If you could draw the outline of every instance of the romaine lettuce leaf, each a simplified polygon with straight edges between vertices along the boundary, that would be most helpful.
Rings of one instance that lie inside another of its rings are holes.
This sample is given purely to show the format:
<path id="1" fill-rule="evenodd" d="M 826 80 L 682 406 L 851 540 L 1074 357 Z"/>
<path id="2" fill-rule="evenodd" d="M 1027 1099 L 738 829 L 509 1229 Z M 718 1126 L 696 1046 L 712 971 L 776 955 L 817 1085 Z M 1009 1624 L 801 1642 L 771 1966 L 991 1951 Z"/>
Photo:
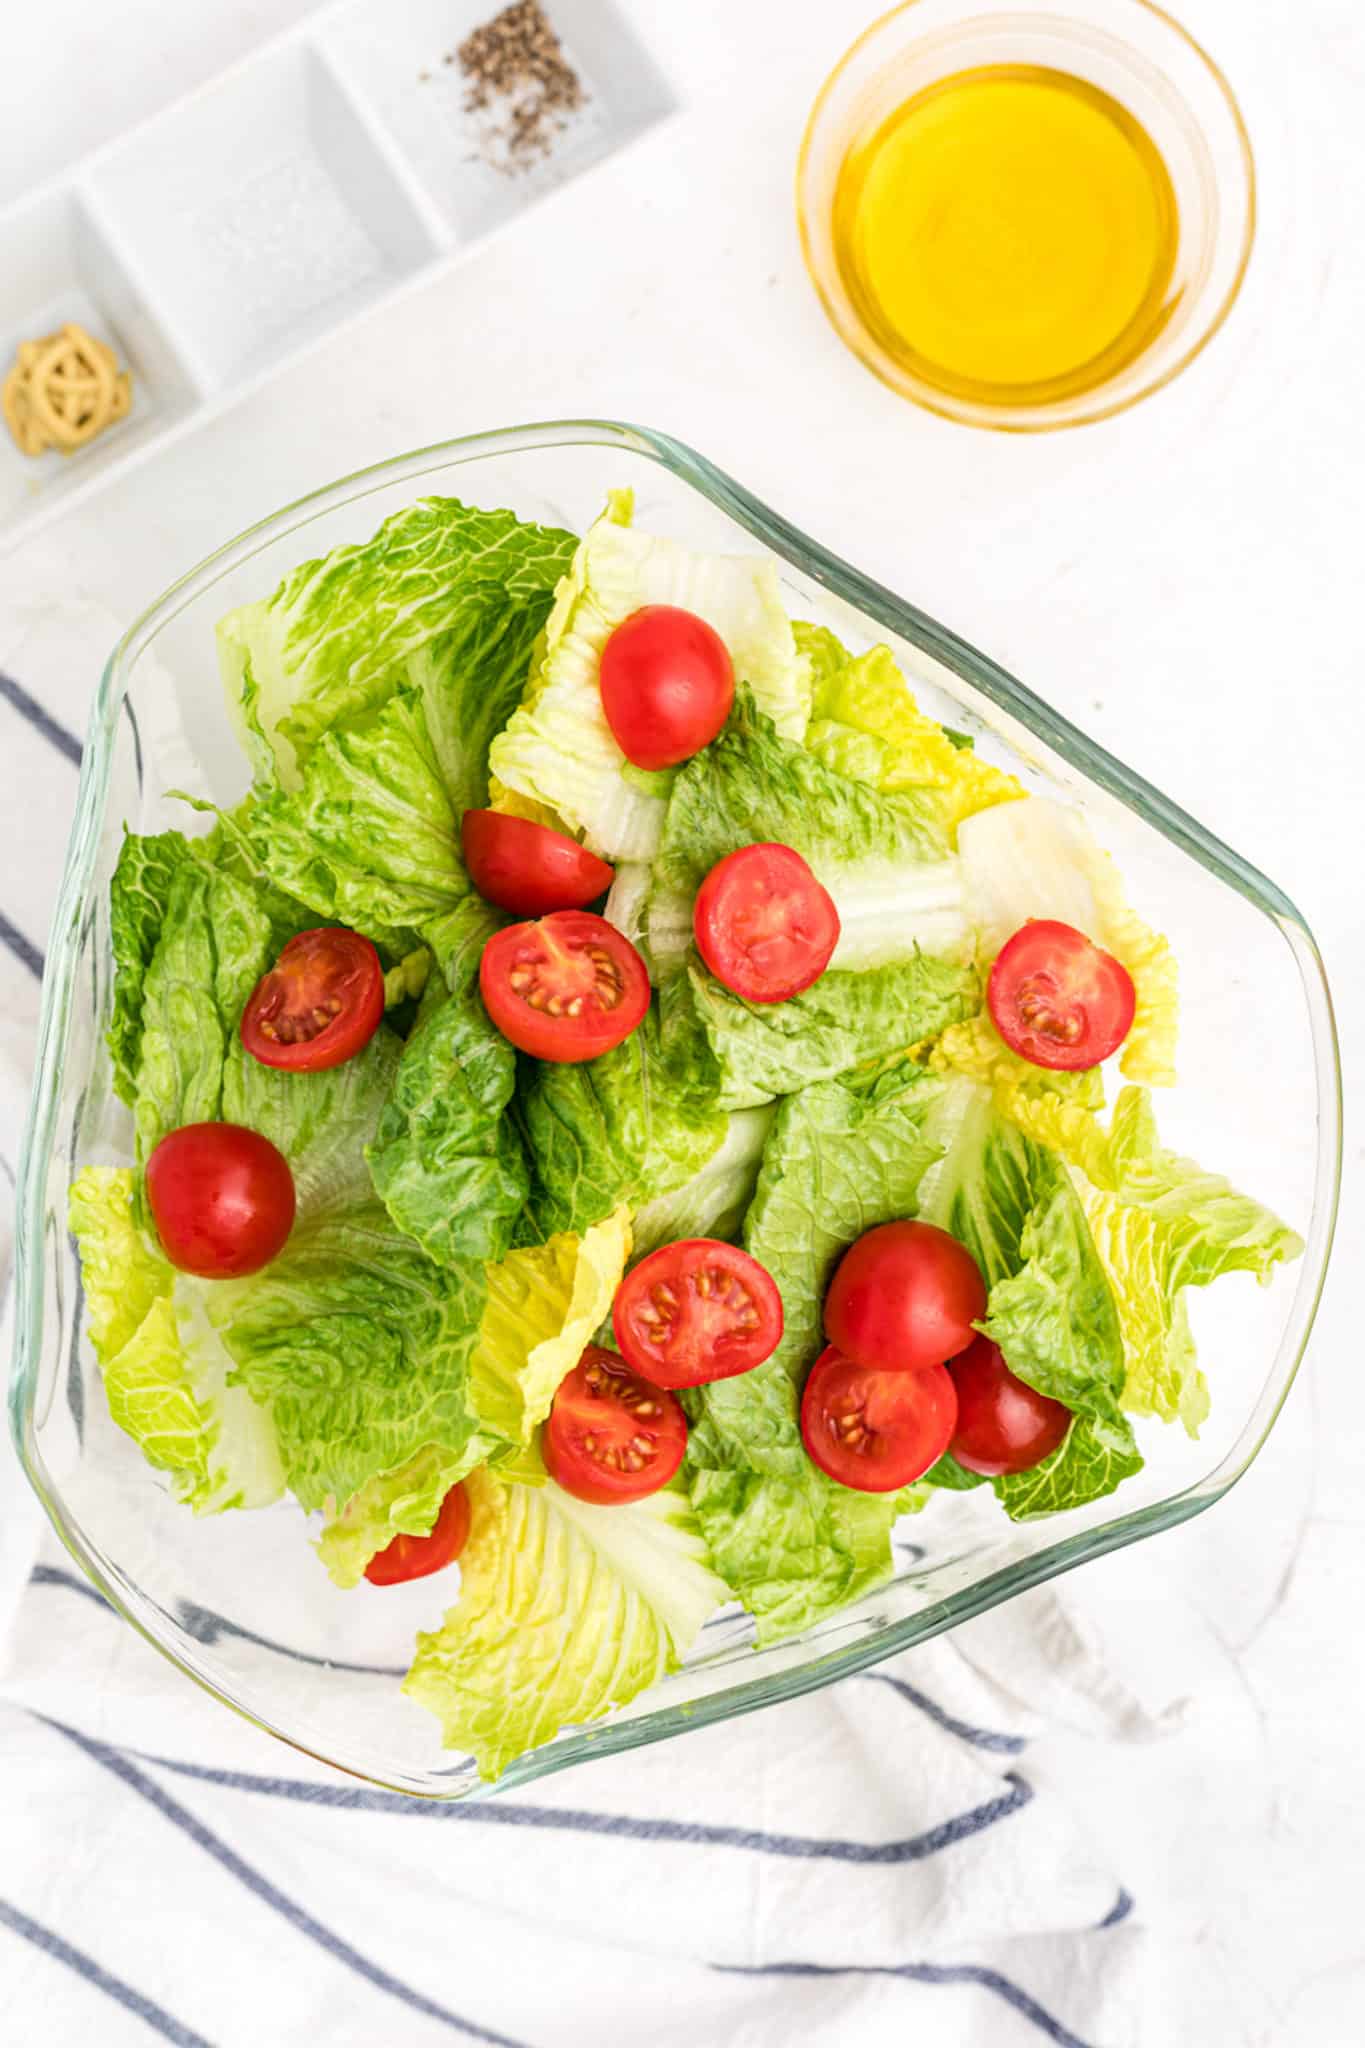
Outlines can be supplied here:
<path id="1" fill-rule="evenodd" d="M 605 719 L 599 689 L 599 660 L 611 632 L 638 608 L 650 604 L 678 605 L 705 618 L 728 644 L 737 676 L 783 732 L 798 740 L 808 719 L 809 678 L 783 607 L 774 564 L 766 558 L 697 555 L 669 540 L 647 535 L 632 527 L 632 493 L 618 490 L 582 542 L 558 594 L 524 700 L 490 750 L 496 804 L 546 806 L 598 853 L 621 860 L 649 860 L 659 839 L 669 779 L 631 770 Z"/>
<path id="2" fill-rule="evenodd" d="M 296 567 L 269 598 L 240 607 L 218 623 L 219 658 L 229 705 L 240 718 L 250 682 L 260 725 L 288 782 L 326 729 L 376 710 L 400 683 L 414 684 L 427 695 L 432 739 L 446 761 L 445 728 L 433 705 L 449 686 L 432 675 L 480 677 L 490 736 L 501 693 L 489 678 L 522 668 L 555 586 L 574 556 L 575 536 L 520 521 L 506 510 L 486 511 L 451 499 L 427 498 L 394 514 L 369 540 Z M 448 760 L 450 798 L 458 804 L 483 801 L 459 788 Z"/>
<path id="3" fill-rule="evenodd" d="M 179 832 L 170 831 L 148 836 L 126 832 L 110 886 L 110 942 L 115 972 L 110 1022 L 105 1035 L 113 1063 L 115 1089 L 131 1108 L 136 1097 L 136 1071 L 140 1055 L 145 977 L 164 927 L 173 876 L 193 859 L 190 842 Z"/>
<path id="4" fill-rule="evenodd" d="M 688 1181 L 648 1202 L 634 1216 L 634 1256 L 639 1259 L 665 1243 L 688 1237 L 734 1238 L 753 1196 L 775 1108 L 769 1105 L 736 1111 L 729 1116 L 723 1143 Z"/>
<path id="5" fill-rule="evenodd" d="M 492 1780 L 515 1757 L 552 1738 L 565 1726 L 587 1723 L 628 1702 L 676 1665 L 707 1617 L 726 1599 L 684 1495 L 672 1486 L 632 1504 L 603 1508 L 580 1503 L 550 1482 L 534 1487 L 503 1483 L 491 1472 L 470 1475 L 471 1531 L 461 1562 L 460 1595 L 439 1630 L 421 1634 L 404 1692 L 439 1718 L 444 1745 L 472 1752 L 484 1777 Z"/>
<path id="6" fill-rule="evenodd" d="M 507 1251 L 530 1187 L 521 1141 L 507 1113 L 516 1085 L 516 1053 L 490 1021 L 477 990 L 477 965 L 483 942 L 498 925 L 497 914 L 472 898 L 428 930 L 441 957 L 446 990 L 432 989 L 405 1044 L 367 1156 L 375 1188 L 396 1222 L 440 1264 L 468 1258 L 499 1259 Z"/>
<path id="7" fill-rule="evenodd" d="M 715 1076 L 702 1048 L 679 1048 L 674 1058 L 665 1057 L 656 1009 L 652 1008 L 636 1031 L 616 1049 L 594 1060 L 578 1064 L 536 1064 L 527 1070 L 517 1104 L 531 1173 L 527 1221 L 536 1241 L 561 1231 L 581 1232 L 622 1205 L 633 1211 L 691 1179 L 720 1148 L 727 1130 L 726 1116 L 715 1105 Z"/>
<path id="8" fill-rule="evenodd" d="M 799 1432 L 799 1395 L 809 1368 L 822 1347 L 821 1306 L 828 1279 L 841 1254 L 865 1229 L 914 1212 L 918 1186 L 939 1151 L 926 1129 L 945 1085 L 907 1061 L 882 1074 L 816 1084 L 780 1103 L 765 1149 L 758 1189 L 744 1226 L 744 1245 L 774 1276 L 784 1297 L 785 1334 L 771 1358 L 751 1373 L 696 1390 L 686 1398 L 692 1422 L 685 1470 L 689 1491 L 717 1569 L 756 1618 L 759 1643 L 777 1641 L 884 1581 L 891 1573 L 890 1530 L 902 1505 L 898 1496 L 859 1494 L 828 1479 L 807 1457 Z"/>
<path id="9" fill-rule="evenodd" d="M 1098 846 L 1080 813 L 1036 796 L 981 813 L 962 824 L 959 841 L 968 906 L 981 938 L 983 957 L 989 959 L 1030 918 L 1053 918 L 1079 929 L 1122 961 L 1133 978 L 1137 999 L 1135 1019 L 1119 1057 L 1121 1073 L 1137 1082 L 1172 1084 L 1178 1023 L 1177 968 L 1168 942 L 1148 928 L 1128 906 L 1113 859 Z"/>
<path id="10" fill-rule="evenodd" d="M 169 1293 L 175 1272 L 136 1218 L 133 1170 L 92 1166 L 83 1167 L 71 1186 L 67 1222 L 80 1254 L 86 1328 L 100 1363 L 106 1366 L 134 1334 L 154 1302 Z"/>
<path id="11" fill-rule="evenodd" d="M 828 629 L 797 622 L 794 628 L 798 646 L 811 658 L 813 710 L 805 744 L 833 769 L 887 792 L 912 791 L 931 800 L 951 846 L 961 821 L 976 812 L 1025 794 L 1015 777 L 985 761 L 920 710 L 890 650 L 881 644 L 854 658 Z"/>
<path id="12" fill-rule="evenodd" d="M 917 791 L 885 795 L 841 774 L 781 734 L 747 691 L 741 691 L 723 733 L 678 770 L 667 806 L 644 921 L 649 958 L 659 981 L 679 966 L 691 941 L 695 896 L 710 869 L 728 853 L 751 843 L 780 842 L 800 851 L 835 901 L 843 929 L 833 968 L 865 969 L 912 957 L 918 951 L 965 953 L 970 944 L 957 869 L 932 801 Z"/>
<path id="13" fill-rule="evenodd" d="M 421 1536 L 433 1529 L 447 1494 L 459 1478 L 464 1454 L 434 1443 L 425 1447 L 402 1465 L 371 1477 L 325 1524 L 316 1543 L 318 1554 L 335 1585 L 349 1590 L 359 1583 L 370 1560 L 401 1534 Z"/>
<path id="14" fill-rule="evenodd" d="M 725 1109 L 752 1106 L 839 1074 L 856 1065 L 901 1051 L 969 1014 L 980 997 L 975 967 L 959 958 L 918 953 L 865 973 L 829 970 L 808 989 L 781 1004 L 751 1004 L 728 989 L 704 967 L 695 952 L 688 956 L 684 971 L 665 983 L 660 995 L 665 1046 L 703 1043 L 717 1069 L 717 1100 Z"/>
<path id="15" fill-rule="evenodd" d="M 246 1125 L 269 1139 L 287 1157 L 295 1183 L 296 1225 L 370 1201 L 373 1193 L 364 1150 L 379 1124 L 399 1073 L 405 1048 L 395 1034 L 383 1023 L 361 1051 L 334 1068 L 296 1074 L 265 1066 L 246 1051 L 238 1035 L 232 1037 L 224 1067 L 221 1112 L 225 1120 Z"/>

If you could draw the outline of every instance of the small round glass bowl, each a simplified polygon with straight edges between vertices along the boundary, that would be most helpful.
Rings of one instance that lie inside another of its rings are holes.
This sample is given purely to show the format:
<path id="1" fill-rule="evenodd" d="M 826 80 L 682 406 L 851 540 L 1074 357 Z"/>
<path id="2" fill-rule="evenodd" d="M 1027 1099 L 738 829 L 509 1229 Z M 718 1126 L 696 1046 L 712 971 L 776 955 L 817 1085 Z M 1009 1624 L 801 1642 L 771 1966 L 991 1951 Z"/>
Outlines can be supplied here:
<path id="1" fill-rule="evenodd" d="M 798 216 L 806 264 L 827 313 L 846 345 L 890 387 L 935 412 L 964 423 L 1019 433 L 1075 426 L 1113 415 L 1168 383 L 1203 349 L 1228 316 L 1249 262 L 1255 227 L 1255 174 L 1249 138 L 1232 89 L 1211 59 L 1173 19 L 1147 0 L 1050 0 L 1046 11 L 999 10 L 979 0 L 907 0 L 864 31 L 826 80 L 811 111 L 796 170 Z M 1146 345 L 1111 374 L 1081 390 L 1058 395 L 1044 387 L 997 387 L 990 397 L 954 395 L 916 374 L 871 331 L 854 303 L 837 255 L 833 230 L 836 192 L 845 159 L 911 97 L 960 72 L 996 65 L 1031 66 L 1066 73 L 1104 91 L 1145 129 L 1165 163 L 1178 210 L 1178 241 L 1169 282 Z"/>

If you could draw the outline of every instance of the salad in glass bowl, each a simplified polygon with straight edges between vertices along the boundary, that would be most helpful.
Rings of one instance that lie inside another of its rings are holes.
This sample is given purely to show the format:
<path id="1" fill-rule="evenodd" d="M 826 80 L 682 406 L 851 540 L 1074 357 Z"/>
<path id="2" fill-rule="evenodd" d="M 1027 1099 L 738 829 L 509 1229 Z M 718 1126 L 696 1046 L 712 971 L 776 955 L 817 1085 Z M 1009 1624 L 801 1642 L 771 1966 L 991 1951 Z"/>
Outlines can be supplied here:
<path id="1" fill-rule="evenodd" d="M 442 495 L 418 500 L 220 619 L 218 661 L 252 783 L 235 803 L 184 788 L 181 824 L 124 837 L 109 887 L 108 1067 L 132 1128 L 131 1158 L 76 1170 L 68 1208 L 108 1410 L 190 1517 L 238 1519 L 284 1501 L 321 1593 L 423 1601 L 402 1691 L 485 1776 L 633 1701 L 685 1659 L 714 1617 L 739 1615 L 759 1652 L 801 1638 L 891 1579 L 903 1517 L 952 1521 L 975 1492 L 1016 1525 L 1097 1503 L 1140 1473 L 1152 1431 L 1198 1433 L 1211 1407 L 1189 1320 L 1190 1293 L 1237 1271 L 1267 1282 L 1302 1242 L 1268 1207 L 1162 1141 L 1156 1093 L 1175 1080 L 1178 964 L 1078 808 L 1038 793 L 919 705 L 893 650 L 793 616 L 771 557 L 709 552 L 639 523 L 622 488 L 584 534 Z"/>

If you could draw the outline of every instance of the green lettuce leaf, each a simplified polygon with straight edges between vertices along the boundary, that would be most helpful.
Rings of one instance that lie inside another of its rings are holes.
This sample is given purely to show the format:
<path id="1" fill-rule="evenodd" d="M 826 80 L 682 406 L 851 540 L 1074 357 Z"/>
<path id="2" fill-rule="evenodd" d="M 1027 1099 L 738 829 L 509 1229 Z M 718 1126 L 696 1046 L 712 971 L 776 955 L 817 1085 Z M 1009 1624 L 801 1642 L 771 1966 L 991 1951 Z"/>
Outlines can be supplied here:
<path id="1" fill-rule="evenodd" d="M 251 1056 L 234 1033 L 224 1066 L 221 1113 L 226 1120 L 258 1130 L 286 1156 L 294 1179 L 297 1224 L 367 1203 L 373 1196 L 364 1150 L 379 1125 L 402 1065 L 405 1046 L 383 1023 L 358 1054 L 334 1068 L 305 1073 L 291 1073 L 268 1067 Z"/>
<path id="2" fill-rule="evenodd" d="M 678 770 L 665 816 L 644 921 L 649 957 L 658 980 L 679 967 L 691 941 L 695 897 L 707 873 L 723 856 L 751 843 L 780 842 L 800 852 L 835 900 L 842 931 L 832 962 L 834 970 L 871 968 L 912 957 L 919 951 L 966 954 L 969 937 L 957 867 L 933 805 L 913 790 L 885 795 L 841 774 L 780 733 L 746 690 L 738 694 L 730 721 L 715 741 Z"/>
<path id="3" fill-rule="evenodd" d="M 798 653 L 772 562 L 761 556 L 705 556 L 632 528 L 632 493 L 618 490 L 581 544 L 555 602 L 523 702 L 490 748 L 496 804 L 545 806 L 600 854 L 628 861 L 649 860 L 659 839 L 669 778 L 631 772 L 602 711 L 599 683 L 600 657 L 611 632 L 633 612 L 647 604 L 677 605 L 704 617 L 728 644 L 737 676 L 783 732 L 798 740 L 805 727 L 809 701 L 808 666 Z"/>
<path id="4" fill-rule="evenodd" d="M 810 988 L 781 1004 L 751 1004 L 725 987 L 692 953 L 683 972 L 664 984 L 660 998 L 666 1046 L 688 1044 L 695 1065 L 697 1037 L 708 1050 L 717 1070 L 717 1099 L 724 1108 L 746 1108 L 835 1076 L 859 1064 L 899 1052 L 968 1015 L 980 998 L 976 969 L 961 959 L 918 954 L 868 972 L 828 971 Z"/>
<path id="5" fill-rule="evenodd" d="M 76 1176 L 69 1194 L 68 1225 L 80 1253 L 86 1329 L 101 1365 L 107 1365 L 135 1333 L 154 1302 L 169 1293 L 175 1273 L 138 1219 L 134 1199 L 135 1177 L 132 1170 L 87 1166 Z"/>
<path id="6" fill-rule="evenodd" d="M 665 1243 L 688 1237 L 735 1238 L 753 1196 L 775 1109 L 770 1105 L 737 1111 L 729 1116 L 723 1143 L 688 1181 L 648 1201 L 636 1214 L 633 1227 L 635 1257 L 640 1258 Z"/>
<path id="7" fill-rule="evenodd" d="M 676 1666 L 707 1618 L 728 1596 L 711 1567 L 685 1496 L 671 1486 L 632 1504 L 601 1509 L 578 1501 L 549 1482 L 535 1487 L 503 1483 L 491 1472 L 470 1475 L 471 1533 L 461 1560 L 461 1591 L 440 1629 L 418 1635 L 416 1657 L 402 1689 L 439 1719 L 444 1745 L 473 1753 L 483 1777 L 493 1779 L 517 1756 L 553 1738 L 562 1727 L 593 1721 L 632 1699 Z"/>
<path id="8" fill-rule="evenodd" d="M 594 1060 L 574 1065 L 537 1063 L 527 1071 L 520 1092 L 519 1113 L 532 1177 L 527 1219 L 537 1241 L 563 1230 L 579 1233 L 623 1205 L 632 1211 L 691 1180 L 720 1148 L 727 1131 L 727 1118 L 715 1105 L 714 1076 L 706 1062 L 690 1067 L 682 1055 L 670 1061 L 663 1050 L 657 1011 L 652 1008 L 640 1026 L 621 1046 Z"/>
<path id="9" fill-rule="evenodd" d="M 140 1055 L 145 977 L 164 927 L 173 877 L 193 859 L 190 842 L 179 832 L 170 831 L 153 836 L 126 833 L 110 886 L 110 940 L 114 970 L 113 996 L 106 1040 L 113 1063 L 115 1090 L 131 1108 L 136 1098 L 136 1072 Z"/>
<path id="10" fill-rule="evenodd" d="M 447 753 L 445 723 L 435 705 L 461 677 L 478 678 L 486 740 L 502 721 L 502 679 L 521 681 L 532 641 L 548 611 L 554 586 L 573 558 L 576 538 L 561 530 L 524 523 L 507 510 L 487 511 L 450 499 L 428 498 L 396 513 L 368 540 L 293 569 L 271 597 L 238 608 L 218 625 L 219 659 L 229 705 L 239 718 L 249 754 L 257 751 L 243 715 L 249 685 L 255 693 L 256 717 L 287 782 L 325 730 L 377 710 L 400 684 L 418 687 L 427 701 L 431 736 L 447 768 L 449 795 L 459 805 L 483 800 L 461 788 L 468 761 L 483 754 L 461 743 Z"/>
<path id="11" fill-rule="evenodd" d="M 890 650 L 881 644 L 854 658 L 827 629 L 797 622 L 794 629 L 798 645 L 812 662 L 812 714 L 805 745 L 837 771 L 886 792 L 913 792 L 934 813 L 950 846 L 962 821 L 976 812 L 1025 795 L 1017 779 L 980 758 L 960 734 L 951 733 L 921 712 Z"/>
<path id="12" fill-rule="evenodd" d="M 477 989 L 477 967 L 483 943 L 499 922 L 496 914 L 475 899 L 427 929 L 441 961 L 446 991 L 433 987 L 404 1046 L 390 1094 L 366 1155 L 375 1188 L 393 1218 L 439 1264 L 468 1259 L 497 1260 L 507 1251 L 530 1188 L 521 1141 L 507 1113 L 516 1085 L 516 1057 L 511 1045 L 490 1022 Z"/>
<path id="13" fill-rule="evenodd" d="M 1121 1401 L 1128 1411 L 1181 1422 L 1195 1436 L 1210 1407 L 1207 1387 L 1196 1361 L 1185 1296 L 1190 1286 L 1205 1286 L 1228 1272 L 1249 1272 L 1266 1284 L 1278 1263 L 1299 1257 L 1303 1240 L 1261 1204 L 1237 1192 L 1227 1180 L 1162 1147 L 1149 1093 L 1129 1086 L 1118 1094 L 1103 1152 L 1087 1147 L 1087 1162 L 1103 1184 L 1077 1177 L 1090 1228 L 1118 1304 L 1127 1363 Z"/>
<path id="14" fill-rule="evenodd" d="M 769 1361 L 739 1379 L 714 1383 L 686 1397 L 692 1422 L 685 1468 L 689 1492 L 717 1570 L 755 1616 L 759 1643 L 778 1641 L 885 1581 L 891 1574 L 890 1530 L 903 1505 L 899 1496 L 866 1494 L 838 1486 L 809 1461 L 799 1433 L 799 1401 L 806 1374 L 822 1348 L 821 1303 L 833 1266 L 854 1239 L 876 1224 L 913 1213 L 920 1182 L 939 1152 L 927 1129 L 944 1084 L 905 1061 L 885 1074 L 815 1084 L 780 1104 L 767 1141 L 758 1189 L 744 1226 L 744 1245 L 772 1274 L 784 1296 L 785 1334 Z"/>

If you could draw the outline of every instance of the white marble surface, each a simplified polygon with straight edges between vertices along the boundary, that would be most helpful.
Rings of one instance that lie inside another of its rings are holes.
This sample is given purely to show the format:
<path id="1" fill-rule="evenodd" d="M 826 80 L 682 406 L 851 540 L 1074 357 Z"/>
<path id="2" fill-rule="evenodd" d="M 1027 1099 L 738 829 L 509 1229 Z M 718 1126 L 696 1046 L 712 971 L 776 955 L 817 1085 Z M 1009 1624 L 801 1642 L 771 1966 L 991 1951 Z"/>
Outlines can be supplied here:
<path id="1" fill-rule="evenodd" d="M 179 571 L 260 513 L 331 476 L 422 440 L 523 419 L 592 412 L 649 421 L 690 439 L 804 526 L 988 648 L 1278 879 L 1316 928 L 1336 987 L 1349 1080 L 1365 1071 L 1359 762 L 1365 755 L 1360 646 L 1365 411 L 1357 397 L 1365 305 L 1365 155 L 1359 142 L 1365 26 L 1354 0 L 1186 0 L 1180 11 L 1234 78 L 1258 147 L 1264 222 L 1248 287 L 1227 333 L 1175 387 L 1114 423 L 1041 439 L 980 435 L 919 415 L 867 376 L 828 331 L 802 271 L 790 207 L 792 161 L 806 107 L 826 69 L 874 9 L 858 0 L 624 0 L 686 99 L 683 114 L 625 156 L 564 190 L 445 279 L 366 321 L 30 543 L 33 574 L 130 615 Z M 1126 1615 L 1168 1596 L 1173 1620 L 1163 1668 L 1133 1678 L 1192 1699 L 1178 1734 L 1122 1755 L 1063 1732 L 1050 1744 L 1045 1767 L 1090 1822 L 1153 1926 L 1181 1948 L 1178 2039 L 1259 2048 L 1332 2048 L 1360 2038 L 1365 1962 L 1358 1903 L 1365 1834 L 1358 1728 L 1365 1705 L 1365 1518 L 1358 1322 L 1349 1297 L 1365 1215 L 1359 1138 L 1348 1128 L 1348 1179 L 1338 1253 L 1307 1366 L 1275 1437 L 1250 1477 L 1213 1515 L 1088 1573 L 1086 1603 L 1122 1664 Z M 115 134 L 305 11 L 303 1 L 50 0 L 9 22 L 0 137 L 0 202 Z M 28 820 L 33 859 L 60 859 L 66 820 Z"/>

